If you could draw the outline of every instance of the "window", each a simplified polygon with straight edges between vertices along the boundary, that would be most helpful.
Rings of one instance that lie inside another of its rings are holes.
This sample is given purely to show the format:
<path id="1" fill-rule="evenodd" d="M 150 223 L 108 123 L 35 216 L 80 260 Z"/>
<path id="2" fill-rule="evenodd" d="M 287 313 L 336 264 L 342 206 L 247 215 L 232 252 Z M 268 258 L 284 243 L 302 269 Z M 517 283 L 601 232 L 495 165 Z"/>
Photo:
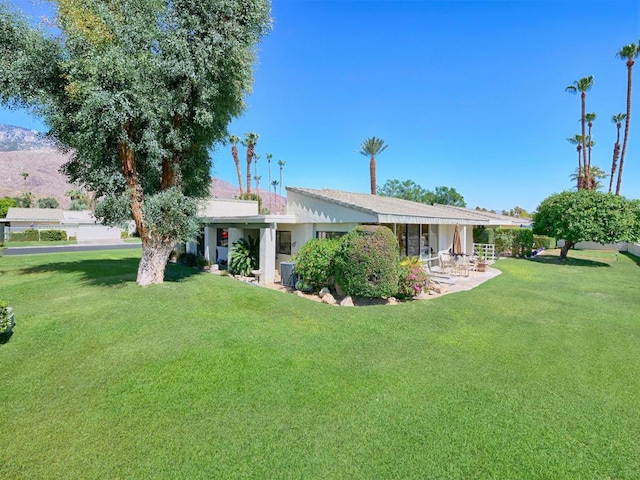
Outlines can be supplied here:
<path id="1" fill-rule="evenodd" d="M 280 254 L 291 255 L 291 231 L 276 231 L 276 253 Z"/>
<path id="2" fill-rule="evenodd" d="M 322 231 L 317 231 L 316 234 L 316 238 L 319 239 L 333 239 L 338 238 L 346 234 L 348 232 L 344 232 Z"/>

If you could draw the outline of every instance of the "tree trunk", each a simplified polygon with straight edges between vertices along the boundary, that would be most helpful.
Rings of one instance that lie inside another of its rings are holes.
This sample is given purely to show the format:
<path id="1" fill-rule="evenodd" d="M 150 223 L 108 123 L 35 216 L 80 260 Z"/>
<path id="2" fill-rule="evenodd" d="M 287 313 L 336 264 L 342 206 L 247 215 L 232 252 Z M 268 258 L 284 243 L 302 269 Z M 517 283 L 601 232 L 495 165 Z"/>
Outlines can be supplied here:
<path id="1" fill-rule="evenodd" d="M 560 259 L 565 261 L 569 250 L 575 245 L 575 242 L 570 242 L 565 240 L 564 246 L 561 248 L 560 255 Z"/>
<path id="2" fill-rule="evenodd" d="M 142 246 L 143 252 L 138 269 L 137 280 L 138 285 L 143 286 L 162 283 L 164 280 L 165 269 L 170 255 L 176 242 L 175 239 L 171 239 L 167 238 L 159 240 L 158 239 L 144 238 Z"/>
<path id="3" fill-rule="evenodd" d="M 371 193 L 372 195 L 376 195 L 376 163 L 375 158 L 373 155 L 370 160 L 370 181 Z"/>
<path id="4" fill-rule="evenodd" d="M 240 198 L 244 197 L 243 196 L 243 187 L 241 170 L 237 147 L 236 145 L 232 145 L 232 157 L 233 157 L 236 168 L 237 175 L 238 179 Z"/>
<path id="5" fill-rule="evenodd" d="M 609 188 L 608 192 L 611 193 L 612 190 L 613 180 L 616 170 L 617 166 L 617 162 L 620 152 L 620 145 L 618 141 L 617 141 L 614 146 L 612 164 L 610 178 Z M 618 133 L 618 140 L 619 138 L 619 131 Z"/>
<path id="6" fill-rule="evenodd" d="M 251 177 L 252 179 L 251 170 L 251 166 L 253 161 L 254 149 L 255 147 L 253 143 L 249 143 L 247 147 L 246 160 L 247 164 L 246 181 L 246 191 L 248 196 L 251 192 Z"/>
<path id="7" fill-rule="evenodd" d="M 586 92 L 583 91 L 581 95 L 581 122 L 582 144 L 582 148 L 583 156 L 582 160 L 583 168 L 583 176 L 582 187 L 578 188 L 584 188 L 585 184 L 589 183 L 586 166 L 587 160 L 586 132 L 585 130 Z"/>
<path id="8" fill-rule="evenodd" d="M 616 191 L 616 195 L 620 194 L 624 161 L 628 139 L 630 122 L 631 104 L 632 82 L 632 70 L 634 63 L 634 59 L 629 59 L 627 62 L 628 74 L 627 97 L 627 115 L 625 121 L 625 128 L 623 140 L 623 144 L 620 158 L 617 182 Z"/>

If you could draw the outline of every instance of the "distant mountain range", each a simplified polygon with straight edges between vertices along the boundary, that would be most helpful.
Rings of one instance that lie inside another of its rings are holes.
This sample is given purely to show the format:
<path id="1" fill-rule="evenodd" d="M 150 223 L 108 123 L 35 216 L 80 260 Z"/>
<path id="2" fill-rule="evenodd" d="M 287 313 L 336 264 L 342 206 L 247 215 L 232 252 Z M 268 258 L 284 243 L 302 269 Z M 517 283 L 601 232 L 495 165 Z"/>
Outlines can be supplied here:
<path id="1" fill-rule="evenodd" d="M 39 132 L 18 127 L 0 124 L 0 197 L 17 197 L 28 191 L 32 193 L 36 199 L 48 197 L 56 198 L 64 209 L 70 205 L 70 199 L 64 195 L 69 191 L 78 188 L 68 183 L 67 178 L 59 172 L 60 168 L 68 159 L 68 155 L 61 153 Z M 210 192 L 213 197 L 220 198 L 233 199 L 239 194 L 238 187 L 218 178 L 212 177 Z M 270 197 L 274 205 L 282 205 L 285 201 L 278 195 L 261 191 L 264 206 L 268 206 Z M 25 180 L 23 173 L 29 174 Z"/>

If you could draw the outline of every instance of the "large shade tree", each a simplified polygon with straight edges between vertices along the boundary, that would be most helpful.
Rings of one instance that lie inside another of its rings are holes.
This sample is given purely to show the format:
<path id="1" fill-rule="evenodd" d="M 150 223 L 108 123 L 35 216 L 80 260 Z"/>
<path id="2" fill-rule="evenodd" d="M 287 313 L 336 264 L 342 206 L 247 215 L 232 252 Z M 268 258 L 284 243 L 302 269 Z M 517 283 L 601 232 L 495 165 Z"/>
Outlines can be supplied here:
<path id="1" fill-rule="evenodd" d="M 618 174 L 616 186 L 616 194 L 619 195 L 621 188 L 624 163 L 628 141 L 631 113 L 632 81 L 632 73 L 635 60 L 640 54 L 640 40 L 638 44 L 632 43 L 623 47 L 617 54 L 620 59 L 624 60 L 627 67 L 627 85 L 626 106 L 625 127 L 619 165 L 618 170 Z"/>
<path id="2" fill-rule="evenodd" d="M 605 244 L 623 241 L 634 242 L 640 240 L 640 201 L 627 199 L 610 193 L 604 193 L 593 190 L 582 189 L 574 192 L 567 191 L 547 197 L 538 207 L 534 219 L 534 233 L 554 237 L 565 241 L 560 253 L 560 258 L 565 259 L 569 250 L 579 242 L 584 241 L 590 241 Z"/>
<path id="3" fill-rule="evenodd" d="M 49 136 L 73 155 L 63 169 L 71 181 L 94 193 L 97 200 L 96 213 L 107 224 L 116 225 L 133 218 L 142 242 L 143 252 L 136 281 L 142 285 L 162 282 L 167 260 L 175 244 L 195 231 L 197 199 L 208 195 L 211 163 L 207 148 L 226 137 L 229 121 L 243 111 L 243 99 L 250 90 L 253 78 L 254 46 L 270 28 L 270 3 L 265 0 L 58 0 L 56 34 L 33 27 L 4 3 L 0 3 L 0 99 L 4 105 L 29 108 L 49 126 Z"/>
<path id="4" fill-rule="evenodd" d="M 384 185 L 377 190 L 378 195 L 399 198 L 420 203 L 431 204 L 451 205 L 453 206 L 466 207 L 466 203 L 462 195 L 457 192 L 454 188 L 443 186 L 436 187 L 434 191 L 428 190 L 417 184 L 412 180 L 407 180 L 401 181 L 396 179 L 386 180 Z"/>
<path id="5" fill-rule="evenodd" d="M 375 157 L 384 151 L 389 146 L 384 144 L 384 140 L 374 137 L 370 137 L 361 144 L 360 154 L 369 158 L 370 158 L 370 187 L 372 196 L 376 194 L 376 161 Z"/>

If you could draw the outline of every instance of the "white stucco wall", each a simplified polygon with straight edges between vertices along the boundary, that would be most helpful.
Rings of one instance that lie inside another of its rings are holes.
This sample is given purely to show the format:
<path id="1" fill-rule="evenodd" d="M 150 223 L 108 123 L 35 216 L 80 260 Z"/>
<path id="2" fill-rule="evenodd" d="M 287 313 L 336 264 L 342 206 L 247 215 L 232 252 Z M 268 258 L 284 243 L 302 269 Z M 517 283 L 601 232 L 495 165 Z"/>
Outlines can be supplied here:
<path id="1" fill-rule="evenodd" d="M 245 200 L 225 199 L 210 198 L 201 207 L 198 211 L 198 215 L 201 217 L 233 217 L 258 215 L 258 202 Z"/>
<path id="2" fill-rule="evenodd" d="M 121 235 L 122 229 L 118 228 L 99 225 L 78 225 L 76 236 L 78 243 L 121 243 Z"/>
<path id="3" fill-rule="evenodd" d="M 296 215 L 300 223 L 366 223 L 377 222 L 377 216 L 369 213 L 363 212 L 320 200 L 300 195 L 294 192 L 289 191 L 287 199 L 287 213 Z"/>
<path id="4" fill-rule="evenodd" d="M 632 254 L 636 256 L 640 257 L 640 245 L 638 244 L 627 244 L 627 251 Z"/>

